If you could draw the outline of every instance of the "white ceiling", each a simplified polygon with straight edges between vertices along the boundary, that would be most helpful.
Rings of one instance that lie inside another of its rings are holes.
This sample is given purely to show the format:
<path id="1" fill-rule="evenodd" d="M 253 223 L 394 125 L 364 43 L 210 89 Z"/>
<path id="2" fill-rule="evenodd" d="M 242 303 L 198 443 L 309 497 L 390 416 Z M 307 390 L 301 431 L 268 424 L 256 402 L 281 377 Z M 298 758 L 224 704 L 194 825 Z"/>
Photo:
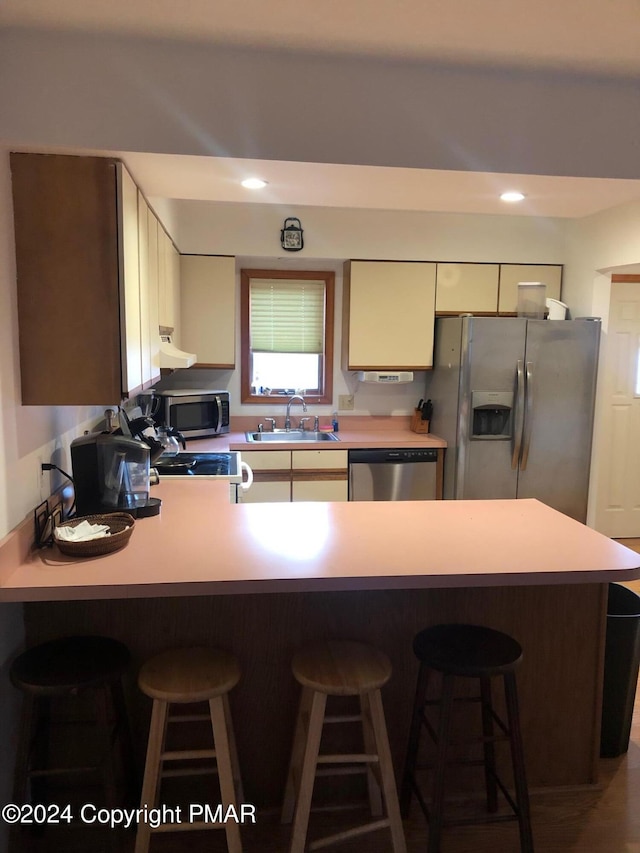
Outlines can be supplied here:
<path id="1" fill-rule="evenodd" d="M 626 202 L 640 199 L 640 181 L 442 171 L 400 168 L 200 157 L 119 152 L 147 197 L 174 198 L 275 204 L 293 206 L 303 205 L 394 210 L 527 215 L 577 218 Z M 525 194 L 526 200 L 516 205 L 499 200 L 500 192 L 515 188 Z M 239 182 L 244 178 L 256 176 L 268 181 L 267 186 L 260 191 L 244 189 Z"/>
<path id="2" fill-rule="evenodd" d="M 476 0 L 375 0 L 295 0 L 189 0 L 185 3 L 163 0 L 0 0 L 0 26 L 37 27 L 110 32 L 282 48 L 409 57 L 506 66 L 561 68 L 578 73 L 640 75 L 640 0 L 609 0 L 605 3 L 586 3 L 582 0 L 492 0 L 487 6 Z M 640 181 L 487 174 L 376 167 L 258 161 L 119 152 L 148 197 L 344 207 L 577 217 L 640 198 Z M 255 174 L 268 181 L 267 189 L 251 192 L 239 186 L 240 178 Z M 506 205 L 497 198 L 504 189 L 520 189 L 528 198 L 519 205 Z"/>

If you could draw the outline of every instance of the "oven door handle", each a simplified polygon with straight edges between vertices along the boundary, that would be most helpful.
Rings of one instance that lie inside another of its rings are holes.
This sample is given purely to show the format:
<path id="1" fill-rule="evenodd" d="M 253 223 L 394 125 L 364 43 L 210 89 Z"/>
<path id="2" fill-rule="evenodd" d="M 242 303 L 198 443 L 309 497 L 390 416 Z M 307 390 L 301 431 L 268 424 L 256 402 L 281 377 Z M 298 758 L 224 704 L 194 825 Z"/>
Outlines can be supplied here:
<path id="1" fill-rule="evenodd" d="M 240 488 L 244 491 L 250 489 L 253 483 L 253 471 L 251 467 L 245 461 L 241 461 L 240 465 L 241 469 L 241 472 L 246 472 L 247 478 L 245 482 L 244 478 L 240 484 Z"/>

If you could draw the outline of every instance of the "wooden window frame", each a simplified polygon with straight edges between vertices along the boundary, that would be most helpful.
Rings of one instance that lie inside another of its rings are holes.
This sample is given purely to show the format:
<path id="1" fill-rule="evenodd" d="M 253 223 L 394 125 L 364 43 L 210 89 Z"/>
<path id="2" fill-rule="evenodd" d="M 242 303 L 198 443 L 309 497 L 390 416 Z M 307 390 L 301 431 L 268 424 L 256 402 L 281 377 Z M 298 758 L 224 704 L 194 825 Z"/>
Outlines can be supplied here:
<path id="1" fill-rule="evenodd" d="M 334 330 L 335 273 L 332 271 L 284 270 L 241 269 L 241 403 L 246 403 L 287 405 L 288 395 L 276 393 L 270 396 L 252 394 L 251 383 L 250 335 L 249 323 L 250 319 L 250 285 L 252 279 L 297 280 L 308 280 L 323 281 L 325 286 L 324 354 L 321 360 L 323 374 L 320 394 L 305 394 L 305 400 L 311 404 L 333 404 L 333 366 Z"/>

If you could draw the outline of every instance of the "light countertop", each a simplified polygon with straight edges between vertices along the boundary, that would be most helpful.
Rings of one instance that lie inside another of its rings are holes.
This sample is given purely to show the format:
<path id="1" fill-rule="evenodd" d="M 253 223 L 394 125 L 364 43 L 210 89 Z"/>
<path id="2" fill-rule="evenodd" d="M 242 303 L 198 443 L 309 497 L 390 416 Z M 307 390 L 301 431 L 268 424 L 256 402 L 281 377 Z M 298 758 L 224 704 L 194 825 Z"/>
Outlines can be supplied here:
<path id="1" fill-rule="evenodd" d="M 62 556 L 55 547 L 27 554 L 13 539 L 0 548 L 0 601 L 126 598 L 273 592 L 539 585 L 619 581 L 640 577 L 640 555 L 535 500 L 240 504 L 230 504 L 225 481 L 164 480 L 151 491 L 163 500 L 160 516 L 138 520 L 128 546 L 113 554 L 93 559 L 75 559 Z"/>
<path id="2" fill-rule="evenodd" d="M 434 434 L 421 434 L 413 432 L 409 429 L 410 418 L 377 416 L 361 417 L 355 416 L 342 419 L 337 441 L 301 442 L 247 442 L 245 431 L 257 431 L 257 423 L 265 418 L 253 417 L 240 417 L 232 418 L 232 429 L 230 433 L 212 438 L 188 441 L 186 450 L 227 451 L 317 449 L 333 450 L 363 448 L 431 448 L 442 449 L 446 448 L 446 441 Z"/>

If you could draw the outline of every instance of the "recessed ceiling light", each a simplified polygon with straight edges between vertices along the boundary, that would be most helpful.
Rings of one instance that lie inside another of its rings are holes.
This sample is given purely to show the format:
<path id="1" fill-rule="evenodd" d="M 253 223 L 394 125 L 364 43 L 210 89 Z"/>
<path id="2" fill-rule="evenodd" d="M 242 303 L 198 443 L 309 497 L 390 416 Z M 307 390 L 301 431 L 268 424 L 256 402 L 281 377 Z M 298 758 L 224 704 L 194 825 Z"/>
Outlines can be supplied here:
<path id="1" fill-rule="evenodd" d="M 518 191 L 508 191 L 500 194 L 500 199 L 507 202 L 518 202 L 524 200 L 525 196 L 524 194 Z"/>
<path id="2" fill-rule="evenodd" d="M 244 187 L 250 189 L 259 189 L 264 188 L 267 184 L 267 182 L 261 179 L 253 177 L 255 178 L 248 178 L 242 181 L 241 184 Z"/>

